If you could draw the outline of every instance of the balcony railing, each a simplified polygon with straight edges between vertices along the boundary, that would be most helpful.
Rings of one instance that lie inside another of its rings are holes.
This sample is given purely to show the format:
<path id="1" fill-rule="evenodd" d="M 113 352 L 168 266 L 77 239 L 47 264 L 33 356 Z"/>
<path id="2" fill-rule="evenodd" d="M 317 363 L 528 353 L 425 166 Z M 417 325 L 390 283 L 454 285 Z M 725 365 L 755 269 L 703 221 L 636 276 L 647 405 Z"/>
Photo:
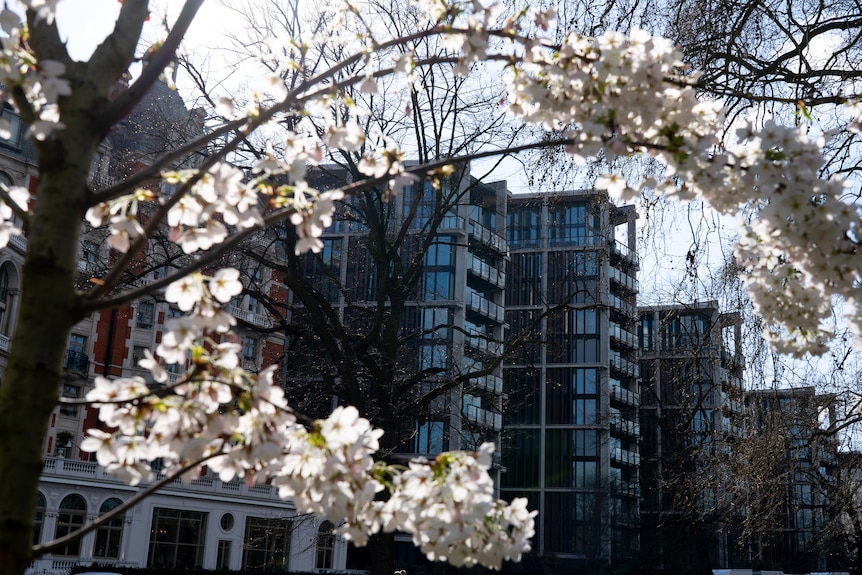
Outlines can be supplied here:
<path id="1" fill-rule="evenodd" d="M 503 390 L 503 380 L 501 377 L 493 375 L 487 375 L 470 379 L 471 385 L 475 386 L 476 388 L 497 394 L 501 394 Z"/>
<path id="2" fill-rule="evenodd" d="M 8 336 L 0 334 L 0 351 L 8 353 L 10 346 L 10 339 Z"/>
<path id="3" fill-rule="evenodd" d="M 630 361 L 622 357 L 620 353 L 610 349 L 609 358 L 610 367 L 620 371 L 625 374 L 631 377 L 639 377 L 639 365 L 635 362 Z"/>
<path id="4" fill-rule="evenodd" d="M 612 429 L 631 436 L 640 437 L 640 432 L 639 423 L 620 417 L 612 417 L 610 421 Z M 629 391 L 628 393 L 634 393 Z"/>
<path id="5" fill-rule="evenodd" d="M 503 347 L 502 343 L 487 339 L 487 336 L 481 335 L 468 335 L 465 339 L 465 344 L 474 349 L 493 355 L 501 355 L 503 352 Z"/>
<path id="6" fill-rule="evenodd" d="M 508 246 L 506 241 L 503 237 L 478 223 L 474 221 L 470 221 L 469 230 L 471 237 L 484 244 L 500 254 L 506 254 L 508 250 Z"/>
<path id="7" fill-rule="evenodd" d="M 638 393 L 624 388 L 615 380 L 611 380 L 610 393 L 612 399 L 630 406 L 639 406 L 640 402 L 640 398 Z"/>
<path id="8" fill-rule="evenodd" d="M 502 414 L 495 413 L 473 405 L 465 405 L 462 411 L 463 415 L 470 421 L 484 427 L 493 429 L 499 431 L 502 427 Z"/>
<path id="9" fill-rule="evenodd" d="M 634 292 L 639 292 L 639 285 L 638 280 L 634 277 L 612 266 L 609 269 L 609 278 L 622 286 Z"/>
<path id="10" fill-rule="evenodd" d="M 627 481 L 616 479 L 612 481 L 612 489 L 615 493 L 632 497 L 640 497 L 640 487 L 637 482 Z"/>
<path id="11" fill-rule="evenodd" d="M 630 317 L 634 317 L 638 314 L 635 306 L 623 300 L 619 297 L 613 294 L 609 294 L 608 298 L 608 302 L 611 307 L 620 311 Z"/>
<path id="12" fill-rule="evenodd" d="M 640 458 L 639 453 L 627 450 L 618 447 L 611 450 L 611 460 L 620 463 L 633 466 L 638 466 L 640 462 Z"/>
<path id="13" fill-rule="evenodd" d="M 240 309 L 231 305 L 227 305 L 223 307 L 223 309 L 238 319 L 239 319 L 258 326 L 267 328 L 272 327 L 272 320 L 266 316 L 249 311 Z"/>
<path id="14" fill-rule="evenodd" d="M 64 368 L 74 370 L 82 373 L 87 374 L 89 370 L 89 357 L 85 354 L 76 350 L 68 349 L 66 353 L 64 364 Z"/>
<path id="15" fill-rule="evenodd" d="M 187 491 L 240 494 L 258 499 L 263 498 L 280 501 L 276 487 L 264 484 L 249 487 L 245 481 L 236 480 L 229 482 L 222 482 L 216 477 L 202 477 L 184 484 L 180 479 L 176 479 L 163 488 L 169 490 L 174 488 Z M 114 481 L 119 486 L 122 482 L 112 477 L 100 466 L 95 462 L 66 459 L 59 457 L 47 457 L 44 462 L 42 475 L 54 477 L 63 476 L 96 479 L 103 481 Z M 164 474 L 158 473 L 154 479 L 156 481 L 164 478 Z M 141 484 L 146 485 L 147 481 Z"/>
<path id="16" fill-rule="evenodd" d="M 466 303 L 468 308 L 489 318 L 502 324 L 505 320 L 505 309 L 501 306 L 489 300 L 474 292 L 470 296 Z"/>
<path id="17" fill-rule="evenodd" d="M 26 237 L 22 234 L 16 234 L 10 236 L 9 240 L 9 244 L 15 247 L 21 251 L 26 253 L 27 245 L 27 241 Z"/>
<path id="18" fill-rule="evenodd" d="M 625 244 L 616 240 L 611 240 L 611 251 L 623 258 L 637 265 L 639 262 L 639 258 L 636 252 L 632 250 Z"/>
<path id="19" fill-rule="evenodd" d="M 615 322 L 609 322 L 609 333 L 610 337 L 619 341 L 631 348 L 638 348 L 638 339 L 636 335 L 623 328 Z"/>
<path id="20" fill-rule="evenodd" d="M 497 267 L 491 265 L 475 257 L 469 257 L 469 270 L 476 276 L 490 283 L 499 288 L 503 288 L 506 280 L 506 275 L 504 271 L 500 271 Z"/>

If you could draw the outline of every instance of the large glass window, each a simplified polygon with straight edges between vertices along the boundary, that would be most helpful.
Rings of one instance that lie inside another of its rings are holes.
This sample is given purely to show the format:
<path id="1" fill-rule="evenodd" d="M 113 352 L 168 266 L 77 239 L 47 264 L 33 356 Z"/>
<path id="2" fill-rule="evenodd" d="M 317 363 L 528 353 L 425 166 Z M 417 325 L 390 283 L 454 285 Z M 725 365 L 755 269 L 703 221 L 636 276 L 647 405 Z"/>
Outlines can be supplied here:
<path id="1" fill-rule="evenodd" d="M 107 523 L 98 528 L 95 537 L 95 543 L 93 555 L 97 558 L 111 558 L 115 559 L 120 557 L 120 550 L 122 538 L 122 533 L 125 514 L 123 513 L 114 517 Z M 122 504 L 121 500 L 117 498 L 110 498 L 103 503 L 100 508 L 100 516 L 111 511 Z"/>
<path id="2" fill-rule="evenodd" d="M 548 279 L 547 292 L 549 301 L 556 304 L 565 303 L 596 303 L 596 296 L 597 292 L 596 279 L 599 274 L 599 265 L 597 251 L 575 251 L 567 250 L 548 252 Z"/>
<path id="3" fill-rule="evenodd" d="M 436 370 L 440 371 L 436 375 L 444 374 L 449 369 L 449 346 L 444 343 L 424 343 L 420 345 L 420 359 L 419 363 L 421 371 L 430 370 Z"/>
<path id="4" fill-rule="evenodd" d="M 587 425 L 596 423 L 598 402 L 596 382 L 599 372 L 595 369 L 557 368 L 551 368 L 547 370 L 546 384 L 546 418 L 548 424 L 564 424 Z"/>
<path id="5" fill-rule="evenodd" d="M 537 429 L 514 429 L 503 435 L 502 444 L 502 465 L 506 468 L 506 472 L 501 475 L 502 486 L 509 488 L 539 488 L 539 476 L 541 447 L 540 443 L 541 431 Z"/>
<path id="6" fill-rule="evenodd" d="M 591 210 L 587 202 L 581 202 L 573 204 L 551 207 L 549 211 L 549 246 L 563 245 L 567 246 L 578 245 L 597 245 L 602 239 L 599 216 Z"/>
<path id="7" fill-rule="evenodd" d="M 154 508 L 148 556 L 148 567 L 189 568 L 198 568 L 202 567 L 205 542 L 207 513 L 163 508 Z"/>
<path id="8" fill-rule="evenodd" d="M 139 302 L 137 305 L 136 327 L 144 329 L 148 329 L 152 328 L 154 319 L 154 304 L 151 302 Z"/>
<path id="9" fill-rule="evenodd" d="M 534 369 L 526 368 L 522 369 L 507 369 L 503 371 L 504 387 L 508 395 L 508 400 L 503 414 L 504 420 L 504 425 L 533 424 L 539 424 L 541 413 L 541 396 L 539 391 L 541 371 Z"/>
<path id="10" fill-rule="evenodd" d="M 551 429 L 546 431 L 545 472 L 545 486 L 550 487 L 565 487 L 569 488 L 587 485 L 588 482 L 594 482 L 596 475 L 596 466 L 580 466 L 576 463 L 587 461 L 597 463 L 598 459 L 598 430 Z M 586 474 L 579 477 L 577 473 Z"/>
<path id="11" fill-rule="evenodd" d="M 67 496 L 61 501 L 58 512 L 57 521 L 54 538 L 60 538 L 80 529 L 84 523 L 86 516 L 86 503 L 81 495 L 73 494 Z M 80 538 L 68 543 L 62 547 L 54 551 L 55 555 L 66 556 L 78 556 L 80 551 Z"/>
<path id="12" fill-rule="evenodd" d="M 506 288 L 506 299 L 507 305 L 542 305 L 542 253 L 516 253 L 511 255 L 511 259 L 508 265 Z"/>
<path id="13" fill-rule="evenodd" d="M 243 551 L 243 568 L 253 570 L 272 570 L 287 571 L 289 563 L 291 534 L 291 522 L 283 519 L 277 519 L 248 517 L 246 521 L 246 527 Z"/>
<path id="14" fill-rule="evenodd" d="M 421 423 L 417 422 L 416 425 L 413 452 L 425 454 L 434 455 L 444 452 L 446 443 L 445 439 L 446 425 L 444 421 L 429 421 Z"/>
<path id="15" fill-rule="evenodd" d="M 453 291 L 454 283 L 453 279 L 454 273 L 450 270 L 438 270 L 436 271 L 424 271 L 422 281 L 422 291 L 421 298 L 424 300 L 451 300 L 453 297 Z"/>
<path id="16" fill-rule="evenodd" d="M 333 564 L 333 560 L 335 541 L 335 537 L 333 532 L 334 526 L 330 521 L 325 521 L 319 526 L 316 542 L 316 547 L 315 568 L 320 569 L 331 569 Z"/>
<path id="17" fill-rule="evenodd" d="M 507 238 L 509 246 L 514 249 L 525 247 L 538 247 L 541 243 L 541 206 L 512 206 L 510 203 L 510 210 L 507 216 Z"/>
<path id="18" fill-rule="evenodd" d="M 602 520 L 604 511 L 601 500 L 594 493 L 550 492 L 545 494 L 545 510 L 544 514 L 545 536 L 545 552 L 574 553 L 591 555 L 598 554 L 603 537 Z"/>

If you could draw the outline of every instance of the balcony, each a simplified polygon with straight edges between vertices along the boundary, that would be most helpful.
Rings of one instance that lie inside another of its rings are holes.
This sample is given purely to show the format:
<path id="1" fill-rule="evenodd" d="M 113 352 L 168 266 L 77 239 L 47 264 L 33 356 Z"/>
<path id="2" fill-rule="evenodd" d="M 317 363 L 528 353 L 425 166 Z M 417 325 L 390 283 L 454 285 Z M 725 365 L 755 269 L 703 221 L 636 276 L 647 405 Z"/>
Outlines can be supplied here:
<path id="1" fill-rule="evenodd" d="M 618 310 L 629 317 L 636 317 L 637 313 L 637 310 L 635 306 L 623 300 L 619 297 L 610 293 L 608 297 L 608 302 L 611 307 Z"/>
<path id="2" fill-rule="evenodd" d="M 614 479 L 611 483 L 612 491 L 617 494 L 632 497 L 640 497 L 640 485 L 636 482 L 626 481 L 619 479 Z"/>
<path id="3" fill-rule="evenodd" d="M 464 405 L 462 412 L 467 420 L 483 427 L 490 428 L 499 431 L 502 427 L 502 415 L 473 405 Z"/>
<path id="4" fill-rule="evenodd" d="M 503 237 L 478 223 L 474 221 L 470 221 L 469 229 L 470 237 L 490 248 L 497 253 L 505 255 L 508 251 L 508 246 L 506 241 Z"/>
<path id="5" fill-rule="evenodd" d="M 611 450 L 611 461 L 632 466 L 639 466 L 640 460 L 639 453 L 627 450 L 618 447 Z"/>
<path id="6" fill-rule="evenodd" d="M 474 292 L 469 294 L 466 304 L 468 309 L 480 314 L 498 323 L 504 323 L 505 319 L 505 309 L 501 306 L 483 297 L 477 293 Z"/>
<path id="7" fill-rule="evenodd" d="M 640 376 L 639 369 L 639 365 L 635 362 L 630 361 L 622 357 L 621 353 L 610 349 L 609 358 L 609 363 L 611 368 L 619 371 L 626 375 L 636 378 Z"/>
<path id="8" fill-rule="evenodd" d="M 16 248 L 22 252 L 26 252 L 27 246 L 27 242 L 26 237 L 22 234 L 15 234 L 10 236 L 8 244 Z"/>
<path id="9" fill-rule="evenodd" d="M 468 335 L 465 339 L 465 344 L 470 347 L 476 350 L 496 356 L 503 354 L 503 344 L 489 339 L 487 335 Z"/>
<path id="10" fill-rule="evenodd" d="M 501 377 L 493 375 L 487 375 L 469 379 L 470 383 L 473 387 L 499 395 L 503 393 L 503 380 Z"/>
<path id="11" fill-rule="evenodd" d="M 609 269 L 609 278 L 621 286 L 633 292 L 637 293 L 639 290 L 639 285 L 638 280 L 634 277 L 612 266 Z"/>
<path id="12" fill-rule="evenodd" d="M 11 344 L 10 339 L 8 336 L 0 334 L 0 351 L 8 353 Z"/>
<path id="13" fill-rule="evenodd" d="M 638 437 L 640 436 L 640 430 L 638 422 L 625 419 L 625 418 L 611 416 L 610 423 L 611 429 L 631 436 Z M 632 392 L 624 390 L 631 394 Z"/>
<path id="14" fill-rule="evenodd" d="M 475 276 L 501 289 L 505 286 L 506 276 L 505 272 L 500 270 L 496 267 L 486 263 L 475 257 L 469 257 L 469 271 Z"/>
<path id="15" fill-rule="evenodd" d="M 257 326 L 267 328 L 273 327 L 271 319 L 266 316 L 249 311 L 240 309 L 231 305 L 223 306 L 224 311 L 228 312 L 236 318 Z"/>
<path id="16" fill-rule="evenodd" d="M 609 322 L 609 334 L 611 338 L 629 347 L 634 349 L 638 348 L 638 339 L 636 335 L 623 328 L 615 322 Z"/>
<path id="17" fill-rule="evenodd" d="M 64 361 L 64 368 L 76 371 L 86 375 L 89 371 L 89 357 L 84 353 L 72 349 L 68 349 Z"/>
<path id="18" fill-rule="evenodd" d="M 463 231 L 466 227 L 466 222 L 463 217 L 452 215 L 447 215 L 442 218 L 436 231 L 438 232 L 451 231 Z M 410 223 L 409 229 L 414 230 L 424 230 L 429 218 L 425 217 L 415 217 Z"/>
<path id="19" fill-rule="evenodd" d="M 636 252 L 632 250 L 625 244 L 616 240 L 611 240 L 611 252 L 625 260 L 637 265 L 639 264 L 639 258 Z"/>
<path id="20" fill-rule="evenodd" d="M 611 380 L 610 393 L 611 399 L 630 406 L 638 407 L 640 404 L 640 398 L 638 393 L 624 388 L 615 380 Z"/>

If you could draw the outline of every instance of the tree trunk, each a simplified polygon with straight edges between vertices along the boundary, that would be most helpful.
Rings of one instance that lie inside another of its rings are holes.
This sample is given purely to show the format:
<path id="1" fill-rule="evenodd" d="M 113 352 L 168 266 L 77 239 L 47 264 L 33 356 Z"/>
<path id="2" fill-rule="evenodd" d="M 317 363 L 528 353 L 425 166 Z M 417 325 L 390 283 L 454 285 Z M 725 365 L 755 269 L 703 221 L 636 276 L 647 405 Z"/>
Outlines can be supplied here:
<path id="1" fill-rule="evenodd" d="M 37 490 L 42 464 L 42 445 L 48 429 L 49 419 L 59 397 L 62 366 L 70 329 L 80 318 L 74 286 L 79 232 L 87 195 L 86 174 L 95 144 L 85 145 L 65 134 L 51 145 L 39 147 L 43 162 L 35 208 L 27 236 L 28 245 L 23 268 L 19 317 L 0 394 L 0 496 L 0 575 L 21 575 L 32 559 L 32 533 Z"/>

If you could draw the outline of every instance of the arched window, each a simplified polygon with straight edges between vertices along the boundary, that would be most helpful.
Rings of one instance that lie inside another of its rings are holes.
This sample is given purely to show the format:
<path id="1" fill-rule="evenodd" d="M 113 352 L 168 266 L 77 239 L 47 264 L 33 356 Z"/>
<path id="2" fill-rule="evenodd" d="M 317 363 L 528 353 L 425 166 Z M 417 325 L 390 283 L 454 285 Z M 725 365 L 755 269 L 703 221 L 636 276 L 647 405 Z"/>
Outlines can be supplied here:
<path id="1" fill-rule="evenodd" d="M 61 501 L 58 512 L 55 534 L 55 539 L 69 534 L 79 529 L 85 523 L 86 509 L 86 503 L 81 495 L 73 494 L 67 496 Z M 78 556 L 80 553 L 80 539 L 77 539 L 56 550 L 54 554 L 64 556 Z"/>
<path id="2" fill-rule="evenodd" d="M 123 513 L 114 517 L 108 522 L 97 529 L 95 539 L 95 545 L 93 555 L 97 558 L 119 558 L 122 536 L 122 532 L 125 514 Z M 101 505 L 99 513 L 101 515 L 111 511 L 123 503 L 119 498 L 110 498 Z"/>
<path id="3" fill-rule="evenodd" d="M 335 538 L 333 532 L 334 526 L 330 521 L 325 521 L 319 526 L 316 542 L 316 556 L 315 567 L 318 569 L 332 569 Z"/>
<path id="4" fill-rule="evenodd" d="M 46 508 L 46 501 L 44 496 L 40 491 L 37 496 L 36 510 L 35 511 L 33 529 L 33 538 L 32 540 L 34 545 L 39 543 L 41 539 L 41 534 Z"/>

